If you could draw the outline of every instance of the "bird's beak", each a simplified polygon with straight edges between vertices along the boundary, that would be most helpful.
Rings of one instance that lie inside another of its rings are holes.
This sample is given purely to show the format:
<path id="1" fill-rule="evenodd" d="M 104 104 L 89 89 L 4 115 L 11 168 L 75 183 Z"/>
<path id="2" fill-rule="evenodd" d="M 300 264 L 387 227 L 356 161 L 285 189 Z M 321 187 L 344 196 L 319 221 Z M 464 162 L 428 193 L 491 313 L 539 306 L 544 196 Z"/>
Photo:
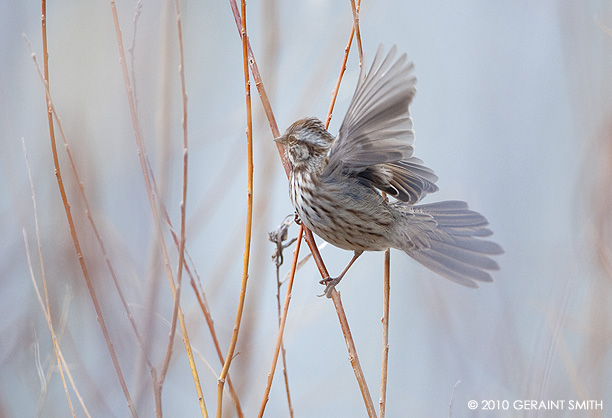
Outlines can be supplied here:
<path id="1" fill-rule="evenodd" d="M 283 135 L 283 136 L 274 139 L 274 140 L 277 144 L 286 145 L 287 145 L 287 137 Z"/>

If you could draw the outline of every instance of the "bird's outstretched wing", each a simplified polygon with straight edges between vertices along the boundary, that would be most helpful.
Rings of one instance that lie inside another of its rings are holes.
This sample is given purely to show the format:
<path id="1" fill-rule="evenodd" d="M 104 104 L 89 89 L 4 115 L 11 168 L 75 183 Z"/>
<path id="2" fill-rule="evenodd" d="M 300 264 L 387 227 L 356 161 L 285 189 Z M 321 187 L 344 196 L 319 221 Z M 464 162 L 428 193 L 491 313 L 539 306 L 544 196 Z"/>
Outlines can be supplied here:
<path id="1" fill-rule="evenodd" d="M 360 180 L 386 193 L 392 197 L 405 203 L 414 204 L 427 194 L 438 191 L 438 187 L 434 183 L 439 179 L 430 168 L 425 167 L 420 159 L 412 157 L 406 160 L 369 166 L 362 170 L 357 175 Z"/>
<path id="2" fill-rule="evenodd" d="M 417 202 L 423 195 L 438 190 L 434 183 L 437 179 L 433 171 L 422 165 L 422 161 L 413 157 L 414 134 L 412 130 L 412 121 L 409 111 L 409 106 L 416 91 L 416 79 L 412 72 L 413 64 L 408 62 L 405 53 L 395 60 L 396 49 L 394 45 L 385 57 L 382 44 L 378 50 L 369 71 L 365 72 L 363 68 L 353 97 L 342 124 L 337 138 L 332 145 L 328 157 L 328 162 L 323 171 L 322 176 L 348 175 L 358 176 L 362 180 L 402 201 L 409 203 Z"/>

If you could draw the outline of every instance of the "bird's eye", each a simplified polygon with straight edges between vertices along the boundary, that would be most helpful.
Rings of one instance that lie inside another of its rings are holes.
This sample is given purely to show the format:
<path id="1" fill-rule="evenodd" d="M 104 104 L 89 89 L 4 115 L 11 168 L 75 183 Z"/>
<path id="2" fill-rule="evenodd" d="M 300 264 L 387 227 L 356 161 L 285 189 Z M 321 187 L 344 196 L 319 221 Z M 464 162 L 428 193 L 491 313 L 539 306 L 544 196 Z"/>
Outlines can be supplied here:
<path id="1" fill-rule="evenodd" d="M 295 145 L 297 142 L 297 138 L 295 136 L 291 135 L 290 135 L 288 139 L 289 146 L 290 145 Z"/>

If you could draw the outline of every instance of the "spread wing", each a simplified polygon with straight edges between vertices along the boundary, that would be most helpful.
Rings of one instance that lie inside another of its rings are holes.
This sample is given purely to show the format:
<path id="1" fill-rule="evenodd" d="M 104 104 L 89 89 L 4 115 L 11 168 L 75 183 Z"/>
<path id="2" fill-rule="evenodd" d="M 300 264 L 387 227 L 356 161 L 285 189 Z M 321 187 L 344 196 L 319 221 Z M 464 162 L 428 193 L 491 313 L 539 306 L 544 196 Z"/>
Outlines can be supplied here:
<path id="1" fill-rule="evenodd" d="M 356 175 L 361 179 L 370 185 L 386 193 L 392 197 L 399 200 L 410 204 L 414 204 L 427 194 L 438 191 L 438 187 L 434 183 L 439 179 L 432 170 L 422 165 L 422 161 L 414 156 L 408 159 L 396 162 L 375 165 L 367 167 Z"/>
<path id="2" fill-rule="evenodd" d="M 409 111 L 409 106 L 416 91 L 416 79 L 412 72 L 414 64 L 407 62 L 405 53 L 395 60 L 396 46 L 392 47 L 388 54 L 384 56 L 384 48 L 380 46 L 367 74 L 363 69 L 353 97 L 341 126 L 337 139 L 333 142 L 328 157 L 328 162 L 323 171 L 323 176 L 346 175 L 353 175 L 400 200 L 413 204 L 426 194 L 438 190 L 434 183 L 437 179 L 433 171 L 422 165 L 422 161 L 413 157 L 414 134 L 412 130 L 412 121 Z"/>

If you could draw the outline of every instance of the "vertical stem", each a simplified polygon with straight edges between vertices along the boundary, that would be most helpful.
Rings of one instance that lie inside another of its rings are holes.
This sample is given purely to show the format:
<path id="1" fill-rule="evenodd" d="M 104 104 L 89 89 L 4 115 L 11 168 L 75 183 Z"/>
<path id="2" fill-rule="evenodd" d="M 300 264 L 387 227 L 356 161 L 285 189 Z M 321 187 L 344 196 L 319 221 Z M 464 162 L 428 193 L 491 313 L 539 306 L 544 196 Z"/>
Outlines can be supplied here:
<path id="1" fill-rule="evenodd" d="M 350 0 L 353 17 L 353 26 L 355 30 L 356 34 L 358 48 L 359 58 L 359 65 L 361 68 L 363 61 L 363 51 L 362 47 L 361 36 L 359 26 L 359 16 L 360 0 L 358 0 L 357 6 L 355 3 L 355 0 Z"/>
<path id="2" fill-rule="evenodd" d="M 80 245 L 70 208 L 61 173 L 56 143 L 53 121 L 53 109 L 50 92 L 49 85 L 48 46 L 47 42 L 46 21 L 46 0 L 41 0 L 42 14 L 43 65 L 44 71 L 44 79 L 48 121 L 51 146 L 56 178 L 59 190 L 66 215 L 73 243 L 77 256 L 97 317 L 102 332 L 117 375 L 129 408 L 133 417 L 138 416 L 132 400 L 110 337 L 99 302 L 92 283 Z M 32 54 L 34 59 L 36 55 Z"/>
<path id="3" fill-rule="evenodd" d="M 244 80 L 245 90 L 247 129 L 246 127 L 247 145 L 248 173 L 247 196 L 247 211 L 245 245 L 243 260 L 243 270 L 240 294 L 233 333 L 224 366 L 218 380 L 217 401 L 217 418 L 222 418 L 223 387 L 234 353 L 237 342 L 244 306 L 248 276 L 251 240 L 253 204 L 253 153 L 251 101 L 249 71 L 248 42 L 246 23 L 246 0 L 241 0 L 241 29 L 240 34 L 242 39 Z"/>
<path id="4" fill-rule="evenodd" d="M 173 311 L 169 339 L 164 364 L 160 376 L 159 387 L 162 386 L 169 366 L 176 329 L 177 319 L 183 316 L 179 309 L 182 279 L 185 261 L 186 221 L 187 175 L 188 173 L 188 149 L 187 98 L 184 68 L 184 54 L 181 17 L 179 0 L 175 0 L 175 7 L 179 48 L 179 57 L 180 61 L 179 70 L 181 85 L 183 114 L 182 118 L 183 138 L 183 164 L 182 197 L 180 205 L 181 215 L 180 236 L 178 249 L 179 253 L 179 258 L 176 277 L 177 277 L 176 289 L 174 293 Z M 196 390 L 200 407 L 203 417 L 207 417 L 208 414 L 201 387 L 197 382 Z M 190 367 L 194 381 L 199 382 L 197 371 L 190 346 L 186 346 Z"/>
<path id="5" fill-rule="evenodd" d="M 357 5 L 354 4 L 354 0 L 352 0 L 353 23 L 352 25 L 348 43 L 345 48 L 343 60 L 341 67 L 339 76 L 332 94 L 332 98 L 328 112 L 328 115 L 325 124 L 326 129 L 328 128 L 330 123 L 337 96 L 344 73 L 346 69 L 346 66 L 356 27 L 356 23 L 358 22 L 358 16 L 360 5 L 361 0 L 358 0 Z M 362 52 L 360 48 L 360 67 L 362 60 Z M 361 41 L 359 36 L 359 46 L 361 49 Z"/>
<path id="6" fill-rule="evenodd" d="M 287 288 L 283 311 L 279 327 L 275 349 L 271 369 L 268 375 L 267 383 L 266 387 L 258 415 L 258 418 L 262 418 L 267 404 L 278 358 L 282 343 L 282 339 L 286 322 L 289 304 L 291 297 L 291 293 L 295 275 L 301 244 L 303 233 L 305 229 L 302 224 L 299 231 L 294 252 L 289 282 Z"/>
<path id="7" fill-rule="evenodd" d="M 383 328 L 382 359 L 381 382 L 379 404 L 379 418 L 385 418 L 388 365 L 389 341 L 388 335 L 389 323 L 389 310 L 390 288 L 390 249 L 385 250 L 384 263 L 384 290 L 383 313 L 382 322 Z"/>

